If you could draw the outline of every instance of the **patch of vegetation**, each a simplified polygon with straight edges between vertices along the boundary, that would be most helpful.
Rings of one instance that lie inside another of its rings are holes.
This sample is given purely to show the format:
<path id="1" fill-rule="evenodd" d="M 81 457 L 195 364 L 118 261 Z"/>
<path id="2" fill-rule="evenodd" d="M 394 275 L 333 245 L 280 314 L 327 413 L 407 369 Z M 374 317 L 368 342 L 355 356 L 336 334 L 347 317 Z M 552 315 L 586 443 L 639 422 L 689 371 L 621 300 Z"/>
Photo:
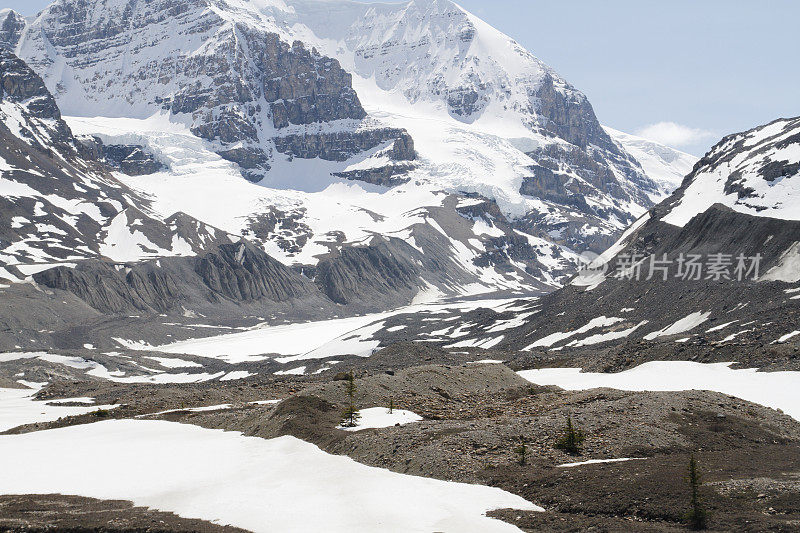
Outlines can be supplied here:
<path id="1" fill-rule="evenodd" d="M 563 451 L 568 454 L 577 456 L 581 454 L 583 442 L 585 441 L 586 437 L 584 432 L 574 426 L 571 417 L 567 417 L 567 422 L 562 435 L 558 439 L 555 444 L 555 448 Z"/>
<path id="2" fill-rule="evenodd" d="M 519 464 L 522 466 L 525 466 L 527 461 L 527 447 L 525 438 L 521 435 L 519 439 L 519 444 L 514 450 L 518 457 Z"/>
<path id="3" fill-rule="evenodd" d="M 353 372 L 348 372 L 345 377 L 346 387 L 346 392 L 348 396 L 349 403 L 347 408 L 343 411 L 342 416 L 341 427 L 356 427 L 360 418 L 360 414 L 358 410 L 355 406 L 355 399 L 356 387 Z"/>
<path id="4" fill-rule="evenodd" d="M 691 494 L 690 499 L 690 509 L 687 513 L 686 518 L 690 528 L 694 530 L 705 530 L 707 526 L 707 512 L 703 507 L 699 492 L 699 489 L 702 484 L 702 478 L 699 472 L 698 466 L 694 456 L 691 456 L 686 480 L 689 485 Z"/>

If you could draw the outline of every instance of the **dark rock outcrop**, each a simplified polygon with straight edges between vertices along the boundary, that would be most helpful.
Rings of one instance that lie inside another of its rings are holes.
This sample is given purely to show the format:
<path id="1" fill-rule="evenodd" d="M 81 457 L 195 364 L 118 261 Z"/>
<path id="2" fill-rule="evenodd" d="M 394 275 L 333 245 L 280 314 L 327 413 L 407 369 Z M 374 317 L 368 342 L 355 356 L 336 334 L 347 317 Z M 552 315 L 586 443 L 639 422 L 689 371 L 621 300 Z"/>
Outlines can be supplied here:
<path id="1" fill-rule="evenodd" d="M 350 132 L 342 132 L 315 134 L 295 134 L 277 137 L 273 139 L 278 152 L 300 158 L 309 159 L 318 158 L 330 161 L 345 161 L 355 155 L 372 149 L 385 143 L 392 143 L 389 152 L 391 159 L 398 161 L 410 161 L 416 159 L 413 141 L 405 130 L 392 128 L 384 128 Z"/>
<path id="2" fill-rule="evenodd" d="M 102 161 L 112 168 L 130 176 L 135 176 L 153 174 L 167 167 L 142 145 L 104 144 L 100 137 L 90 136 L 78 137 L 78 141 L 86 154 L 93 159 Z"/>
<path id="3" fill-rule="evenodd" d="M 8 10 L 4 13 L 0 13 L 0 48 L 13 51 L 19 41 L 22 32 L 25 26 L 25 20 L 20 14 L 12 10 Z"/>
<path id="4" fill-rule="evenodd" d="M 145 147 L 138 145 L 104 145 L 103 150 L 104 158 L 107 163 L 114 168 L 128 175 L 135 176 L 152 174 L 166 168 L 164 164 L 157 160 L 154 155 L 146 151 Z"/>
<path id="5" fill-rule="evenodd" d="M 368 246 L 342 248 L 335 256 L 321 259 L 317 266 L 315 281 L 320 290 L 336 304 L 348 304 L 364 298 L 372 298 L 375 302 L 399 292 L 415 292 L 420 286 L 420 266 L 412 260 L 411 254 L 414 250 L 398 239 L 392 239 L 388 241 L 379 240 Z"/>
<path id="6" fill-rule="evenodd" d="M 313 285 L 280 263 L 253 246 L 243 241 L 239 243 L 220 246 L 217 251 L 205 255 L 197 260 L 194 271 L 201 277 L 204 284 L 216 293 L 236 301 L 245 301 L 263 299 L 279 302 L 307 295 L 313 291 Z"/>
<path id="7" fill-rule="evenodd" d="M 337 60 L 322 56 L 313 48 L 310 52 L 301 41 L 295 41 L 291 46 L 279 40 L 278 35 L 270 34 L 267 38 L 267 45 L 259 50 L 253 59 L 262 66 L 264 97 L 271 104 L 273 123 L 277 129 L 294 124 L 307 124 L 344 119 L 364 119 L 366 114 L 352 86 L 352 76 L 341 68 Z M 249 45 L 258 45 L 263 41 L 260 35 L 251 35 Z"/>
<path id="8" fill-rule="evenodd" d="M 360 181 L 376 185 L 387 187 L 393 187 L 409 182 L 407 174 L 417 167 L 411 164 L 402 164 L 400 165 L 392 165 L 370 169 L 356 170 L 338 173 L 334 173 L 333 176 L 344 179 Z"/>

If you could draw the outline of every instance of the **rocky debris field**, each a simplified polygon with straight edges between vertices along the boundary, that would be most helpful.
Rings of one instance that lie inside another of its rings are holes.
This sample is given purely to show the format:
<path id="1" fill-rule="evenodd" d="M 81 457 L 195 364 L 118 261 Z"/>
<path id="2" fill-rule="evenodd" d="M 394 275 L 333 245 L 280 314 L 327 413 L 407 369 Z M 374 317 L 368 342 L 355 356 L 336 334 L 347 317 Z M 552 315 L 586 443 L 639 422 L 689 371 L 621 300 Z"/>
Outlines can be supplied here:
<path id="1" fill-rule="evenodd" d="M 402 368 L 402 360 L 395 368 L 381 368 L 380 353 L 371 368 L 344 367 L 313 377 L 252 378 L 226 384 L 141 385 L 66 380 L 49 386 L 37 395 L 41 400 L 90 396 L 99 404 L 123 404 L 119 408 L 11 430 L 17 432 L 93 422 L 111 417 L 161 419 L 229 430 L 265 438 L 291 435 L 312 443 L 333 454 L 346 455 L 362 463 L 408 474 L 501 487 L 547 509 L 545 513 L 498 511 L 494 514 L 526 531 L 681 531 L 690 496 L 685 478 L 690 455 L 697 457 L 703 476 L 702 497 L 709 514 L 709 527 L 716 531 L 796 531 L 800 524 L 800 423 L 779 412 L 719 393 L 696 391 L 673 393 L 633 392 L 599 389 L 577 392 L 532 385 L 503 364 L 435 364 Z M 109 513 L 120 527 L 100 530 L 130 530 L 130 520 L 142 511 L 111 502 L 51 498 L 11 499 L 0 499 L 6 522 L 15 527 L 70 524 L 66 521 L 47 522 L 54 506 L 64 506 L 66 517 L 87 514 L 85 524 L 99 523 L 101 513 Z M 355 371 L 355 405 L 360 409 L 392 406 L 422 415 L 423 421 L 399 426 L 350 432 L 337 429 L 348 402 L 344 369 Z M 569 417 L 586 436 L 580 455 L 572 456 L 554 447 Z M 439 350 L 415 351 L 402 344 L 383 356 L 433 357 Z M 165 520 L 164 531 L 190 526 L 152 513 L 147 520 Z M 631 460 L 562 467 L 569 463 L 612 459 Z M 519 444 L 525 441 L 526 465 L 520 464 Z"/>
<path id="2" fill-rule="evenodd" d="M 59 495 L 15 495 L 11 496 L 0 496 L 0 531 L 49 532 L 59 531 L 66 532 L 146 532 L 150 533 L 169 532 L 234 533 L 245 531 L 238 528 L 223 526 L 200 520 L 182 518 L 170 513 L 159 512 L 142 507 L 134 507 L 130 502 L 87 498 Z"/>

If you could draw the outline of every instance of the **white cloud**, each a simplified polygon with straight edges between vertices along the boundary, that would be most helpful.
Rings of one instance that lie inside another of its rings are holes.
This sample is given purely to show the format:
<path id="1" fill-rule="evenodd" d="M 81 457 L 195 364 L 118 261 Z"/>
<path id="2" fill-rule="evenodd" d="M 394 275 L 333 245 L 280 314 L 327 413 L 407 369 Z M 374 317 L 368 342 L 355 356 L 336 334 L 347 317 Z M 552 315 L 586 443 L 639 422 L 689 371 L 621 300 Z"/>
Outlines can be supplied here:
<path id="1" fill-rule="evenodd" d="M 660 122 L 658 123 L 649 125 L 637 131 L 635 135 L 666 145 L 676 147 L 685 146 L 706 141 L 717 136 L 711 131 L 693 128 L 672 122 Z"/>

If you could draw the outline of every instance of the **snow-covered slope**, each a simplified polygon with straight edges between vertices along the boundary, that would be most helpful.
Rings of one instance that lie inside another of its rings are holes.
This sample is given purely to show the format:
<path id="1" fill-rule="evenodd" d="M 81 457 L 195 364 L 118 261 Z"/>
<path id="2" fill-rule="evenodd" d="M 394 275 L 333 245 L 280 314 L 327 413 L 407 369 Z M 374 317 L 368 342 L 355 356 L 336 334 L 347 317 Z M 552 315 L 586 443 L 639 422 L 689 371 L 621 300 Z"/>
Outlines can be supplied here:
<path id="1" fill-rule="evenodd" d="M 686 179 L 678 193 L 667 202 L 665 215 L 661 218 L 666 222 L 678 226 L 684 226 L 690 219 L 716 203 L 724 204 L 738 212 L 758 216 L 800 221 L 800 140 L 800 117 L 788 119 L 781 119 L 745 132 L 726 137 L 701 160 L 700 164 Z"/>
<path id="2" fill-rule="evenodd" d="M 716 361 L 747 361 L 753 366 L 782 365 L 791 358 L 781 345 L 795 343 L 800 325 L 800 191 L 800 118 L 784 119 L 724 138 L 699 162 L 674 194 L 651 210 L 628 229 L 620 240 L 567 286 L 536 301 L 524 303 L 511 314 L 461 316 L 458 329 L 460 346 L 493 346 L 540 353 L 556 351 L 565 357 L 589 354 L 594 365 L 606 369 L 654 359 L 714 357 Z M 452 342 L 453 332 L 442 334 L 441 325 L 409 320 L 404 331 L 440 343 Z M 386 321 L 386 328 L 397 327 L 398 321 Z M 376 332 L 375 337 L 390 338 L 386 332 Z M 607 348 L 599 364 L 595 356 Z M 716 346 L 709 357 L 708 344 Z"/>
<path id="3" fill-rule="evenodd" d="M 162 220 L 149 210 L 149 201 L 121 183 L 88 153 L 86 147 L 77 140 L 61 117 L 58 107 L 39 77 L 10 52 L 0 49 L 0 213 L 0 277 L 12 280 L 32 274 L 51 264 L 101 256 L 120 262 L 140 260 L 144 258 L 194 254 L 205 247 L 226 238 L 224 234 L 182 214 L 173 212 Z"/>
<path id="4" fill-rule="evenodd" d="M 632 135 L 604 126 L 607 133 L 638 161 L 648 176 L 659 184 L 666 195 L 670 194 L 681 185 L 682 181 L 692 170 L 699 158 L 653 141 Z"/>
<path id="5" fill-rule="evenodd" d="M 273 19 L 295 29 L 299 37 L 339 60 L 345 69 L 353 73 L 353 83 L 367 112 L 409 130 L 421 159 L 431 163 L 428 173 L 452 190 L 472 191 L 496 200 L 505 214 L 522 218 L 547 231 L 558 241 L 580 249 L 602 240 L 599 236 L 614 234 L 665 193 L 644 175 L 638 163 L 611 140 L 598 122 L 586 97 L 516 42 L 449 0 L 415 1 L 399 4 L 366 4 L 344 1 L 326 2 L 299 0 L 289 2 L 289 9 L 273 7 L 268 10 Z"/>
<path id="6" fill-rule="evenodd" d="M 555 286 L 569 270 L 571 249 L 603 250 L 632 221 L 664 195 L 663 187 L 646 176 L 637 161 L 603 131 L 586 97 L 517 43 L 448 0 L 416 0 L 401 4 L 365 4 L 343 0 L 209 0 L 136 2 L 131 0 L 58 0 L 17 29 L 20 18 L 9 11 L 3 41 L 40 73 L 76 129 L 113 145 L 143 145 L 164 167 L 143 177 L 116 176 L 151 199 L 162 218 L 180 210 L 233 234 L 249 237 L 282 262 L 311 272 L 325 255 L 397 236 L 445 266 L 447 282 L 425 279 L 447 292 Z"/>

